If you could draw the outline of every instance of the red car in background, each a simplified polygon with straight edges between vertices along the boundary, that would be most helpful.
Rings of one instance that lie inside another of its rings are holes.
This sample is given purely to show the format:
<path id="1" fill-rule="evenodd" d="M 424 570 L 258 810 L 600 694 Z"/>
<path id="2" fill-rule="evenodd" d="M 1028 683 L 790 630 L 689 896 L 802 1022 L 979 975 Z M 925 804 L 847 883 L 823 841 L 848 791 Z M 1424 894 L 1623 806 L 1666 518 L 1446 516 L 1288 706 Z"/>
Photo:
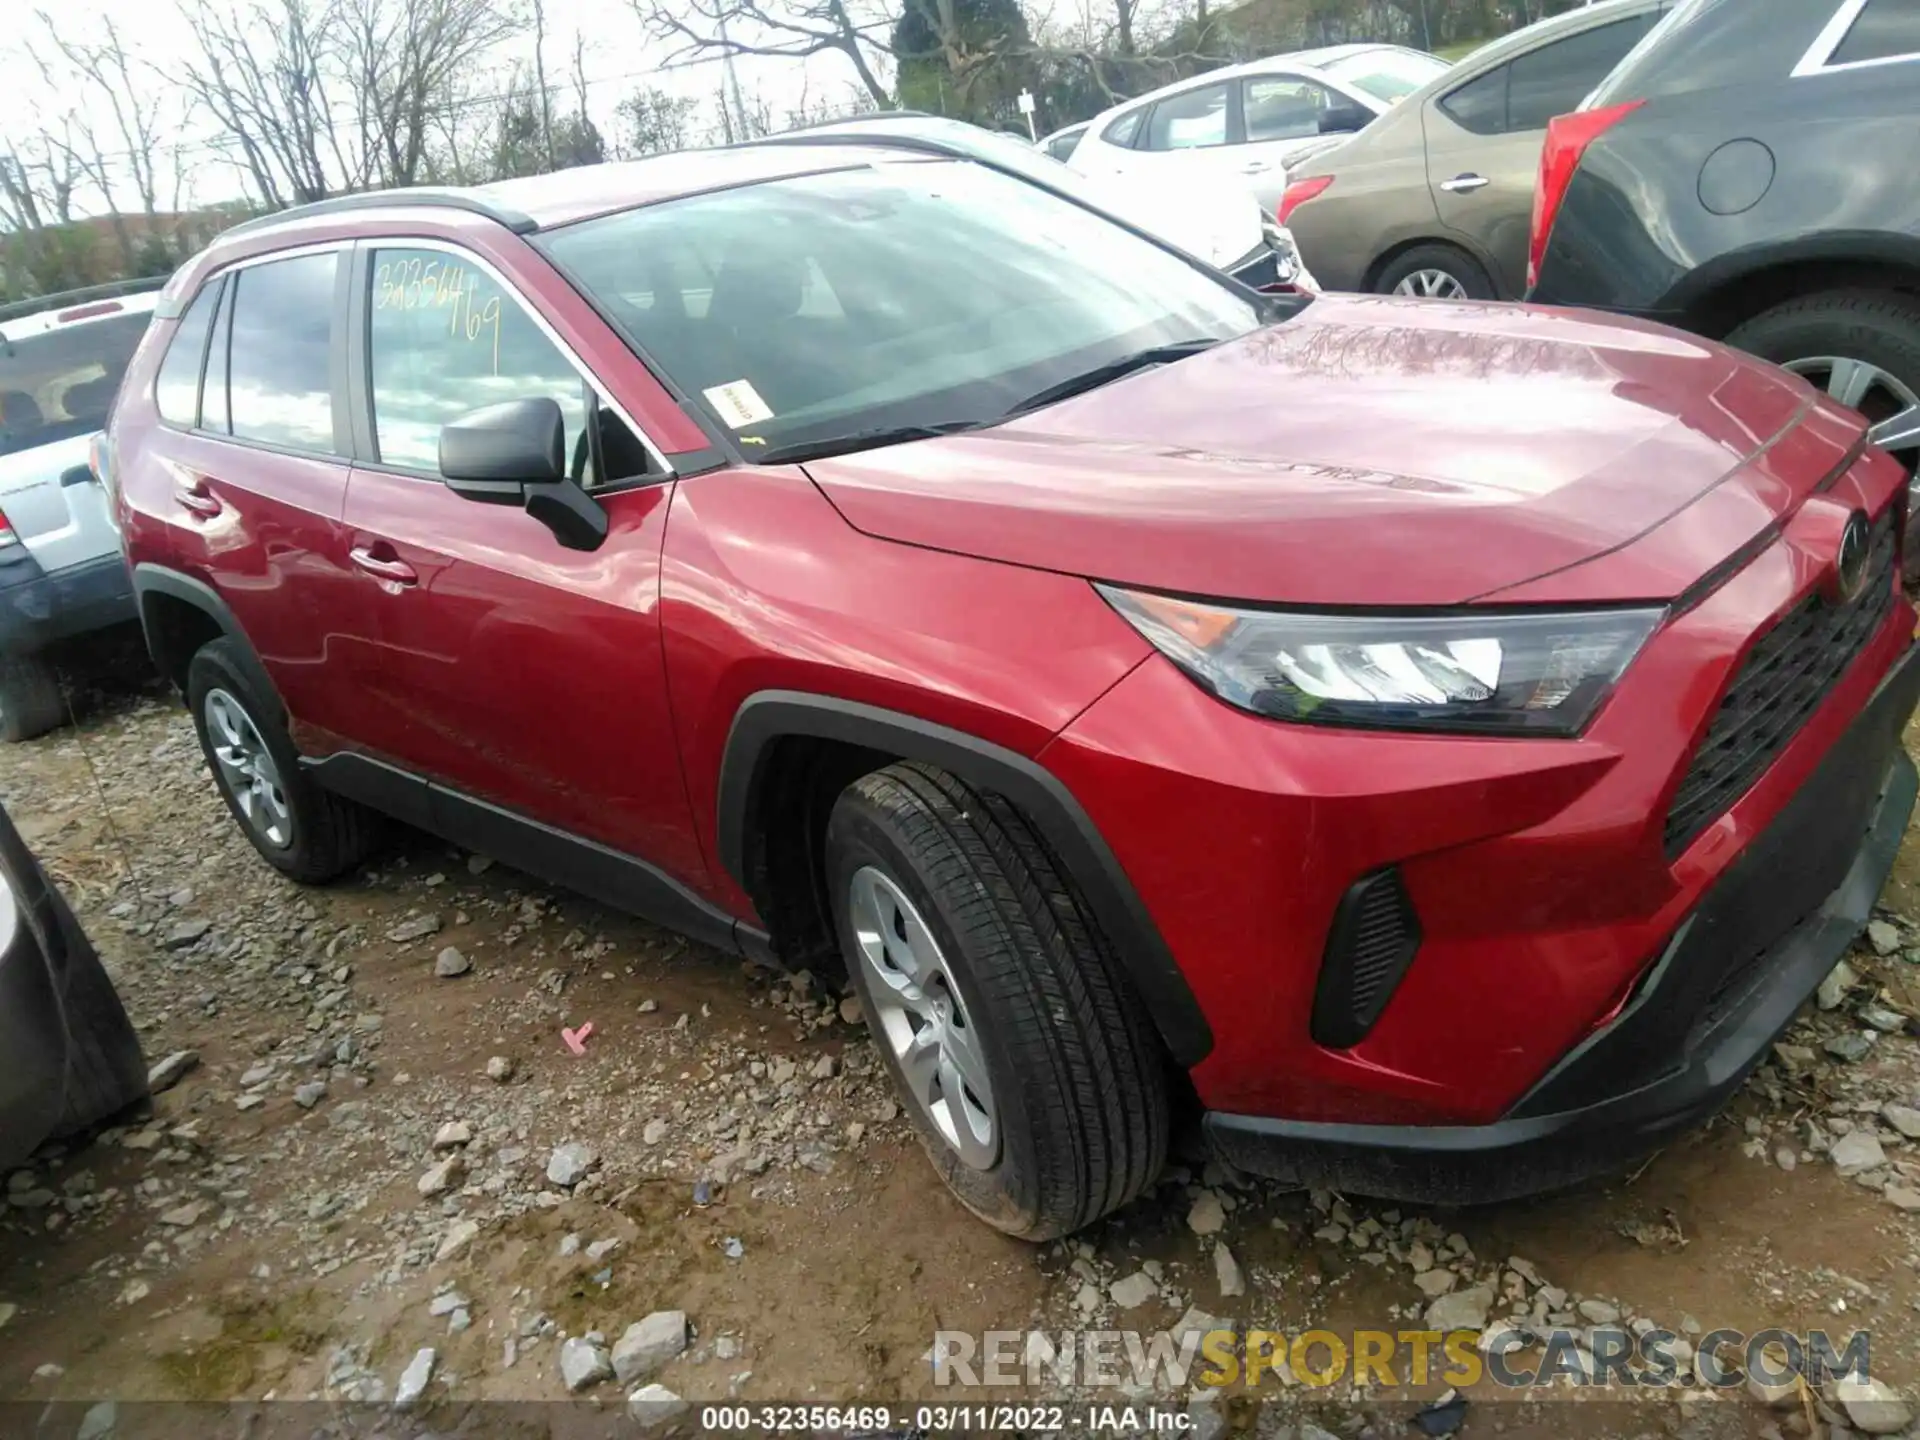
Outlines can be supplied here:
<path id="1" fill-rule="evenodd" d="M 1033 1238 L 1084 1226 L 1155 1180 L 1180 1095 L 1196 1096 L 1214 1144 L 1245 1169 L 1365 1192 L 1451 1200 L 1515 1195 L 1607 1167 L 1712 1112 L 1756 1063 L 1864 922 L 1912 809 L 1917 781 L 1898 739 L 1920 687 L 1896 565 L 1908 480 L 1851 414 L 1783 371 L 1658 326 L 1486 304 L 1259 296 L 1112 219 L 980 163 L 823 143 L 679 155 L 461 191 L 351 196 L 238 227 L 176 275 L 120 398 L 102 454 L 154 657 L 185 693 L 218 786 L 263 857 L 292 877 L 320 882 L 357 864 L 385 813 L 753 957 L 848 974 L 940 1174 L 990 1224 Z"/>

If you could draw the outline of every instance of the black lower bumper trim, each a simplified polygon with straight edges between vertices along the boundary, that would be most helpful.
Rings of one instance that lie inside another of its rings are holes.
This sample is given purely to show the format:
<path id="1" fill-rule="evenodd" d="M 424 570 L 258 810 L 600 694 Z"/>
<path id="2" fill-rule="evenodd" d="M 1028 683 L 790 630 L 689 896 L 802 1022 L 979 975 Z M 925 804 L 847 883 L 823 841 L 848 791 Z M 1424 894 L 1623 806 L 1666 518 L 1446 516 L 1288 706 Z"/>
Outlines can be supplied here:
<path id="1" fill-rule="evenodd" d="M 1889 873 L 1920 789 L 1920 776 L 1901 746 L 1901 733 L 1920 696 L 1920 650 L 1909 650 L 1794 798 L 1690 913 L 1621 1015 L 1566 1056 L 1501 1120 L 1482 1126 L 1377 1126 L 1319 1123 L 1214 1113 L 1205 1118 L 1209 1139 L 1224 1157 L 1248 1172 L 1355 1193 L 1438 1203 L 1487 1203 L 1534 1194 L 1614 1169 L 1715 1114 L 1766 1054 L 1769 1047 L 1860 932 Z M 1775 928 L 1756 938 L 1756 922 Z"/>

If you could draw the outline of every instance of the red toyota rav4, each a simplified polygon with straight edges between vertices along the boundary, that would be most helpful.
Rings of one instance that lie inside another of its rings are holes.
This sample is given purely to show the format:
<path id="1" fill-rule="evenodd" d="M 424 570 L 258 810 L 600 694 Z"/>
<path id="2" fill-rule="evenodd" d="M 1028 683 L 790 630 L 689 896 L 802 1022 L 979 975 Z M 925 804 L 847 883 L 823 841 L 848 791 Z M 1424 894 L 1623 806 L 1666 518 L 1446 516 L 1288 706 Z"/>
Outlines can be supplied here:
<path id="1" fill-rule="evenodd" d="M 1012 1234 L 1051 1237 L 1091 1221 L 1155 1180 L 1181 1100 L 1196 1098 L 1213 1144 L 1246 1170 L 1376 1193 L 1455 1200 L 1515 1195 L 1614 1164 L 1712 1112 L 1760 1058 L 1867 917 L 1915 800 L 1916 774 L 1899 741 L 1920 681 L 1895 570 L 1907 479 L 1850 413 L 1783 371 L 1651 324 L 1499 305 L 1259 296 L 1100 213 L 977 162 L 820 143 L 680 155 L 459 191 L 355 195 L 238 227 L 176 275 L 125 386 L 102 454 L 154 657 L 184 691 L 219 788 L 262 856 L 297 880 L 324 881 L 362 860 L 383 812 L 745 955 L 847 974 L 939 1171 L 966 1206 Z"/>

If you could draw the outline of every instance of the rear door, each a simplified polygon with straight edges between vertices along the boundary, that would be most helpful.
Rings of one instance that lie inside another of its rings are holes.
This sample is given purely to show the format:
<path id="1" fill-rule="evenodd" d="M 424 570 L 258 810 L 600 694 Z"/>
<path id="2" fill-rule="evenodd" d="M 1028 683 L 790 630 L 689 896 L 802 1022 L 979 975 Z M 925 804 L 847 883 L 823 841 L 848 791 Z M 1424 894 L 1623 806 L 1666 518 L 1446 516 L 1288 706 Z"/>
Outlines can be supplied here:
<path id="1" fill-rule="evenodd" d="M 1653 8 L 1556 38 L 1429 100 L 1425 112 L 1428 182 L 1443 226 L 1491 268 L 1501 297 L 1516 297 L 1524 292 L 1533 196 L 1546 125 L 1555 116 L 1573 111 L 1658 20 L 1660 9 Z"/>
<path id="2" fill-rule="evenodd" d="M 344 303 L 348 256 L 339 248 L 323 247 L 244 260 L 215 281 L 211 335 L 183 321 L 163 362 L 157 393 L 166 436 L 155 441 L 170 479 L 173 553 L 181 569 L 211 584 L 231 609 L 287 706 L 297 746 L 311 753 L 336 749 L 352 731 L 356 700 L 341 682 L 340 622 L 351 593 L 342 521 L 351 436 L 344 399 Z M 190 377 L 193 344 L 206 343 L 204 377 L 197 394 L 179 378 Z"/>
<path id="3" fill-rule="evenodd" d="M 352 383 L 364 398 L 361 451 L 346 498 L 350 563 L 354 565 L 356 738 L 397 765 L 523 816 L 645 860 L 685 881 L 704 883 L 668 708 L 659 621 L 660 557 L 672 484 L 663 463 L 600 398 L 583 367 L 511 286 L 469 252 L 423 240 L 363 244 L 353 306 L 364 370 Z M 564 549 L 547 528 L 517 507 L 477 503 L 452 493 L 439 478 L 438 441 L 443 424 L 492 403 L 544 396 L 560 403 L 576 477 L 598 494 L 611 524 L 606 541 L 592 553 Z"/>

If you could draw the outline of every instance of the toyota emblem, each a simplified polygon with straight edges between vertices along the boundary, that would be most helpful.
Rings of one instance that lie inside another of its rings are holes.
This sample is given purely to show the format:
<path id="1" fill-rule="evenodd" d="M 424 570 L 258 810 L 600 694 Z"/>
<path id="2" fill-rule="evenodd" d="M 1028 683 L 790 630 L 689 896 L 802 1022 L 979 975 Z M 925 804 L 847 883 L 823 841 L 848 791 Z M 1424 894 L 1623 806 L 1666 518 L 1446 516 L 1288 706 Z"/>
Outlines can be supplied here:
<path id="1" fill-rule="evenodd" d="M 1867 580 L 1870 545 L 1870 532 L 1868 519 L 1864 513 L 1856 510 L 1849 516 L 1841 536 L 1835 561 L 1834 586 L 1839 600 L 1850 603 L 1859 596 Z"/>

